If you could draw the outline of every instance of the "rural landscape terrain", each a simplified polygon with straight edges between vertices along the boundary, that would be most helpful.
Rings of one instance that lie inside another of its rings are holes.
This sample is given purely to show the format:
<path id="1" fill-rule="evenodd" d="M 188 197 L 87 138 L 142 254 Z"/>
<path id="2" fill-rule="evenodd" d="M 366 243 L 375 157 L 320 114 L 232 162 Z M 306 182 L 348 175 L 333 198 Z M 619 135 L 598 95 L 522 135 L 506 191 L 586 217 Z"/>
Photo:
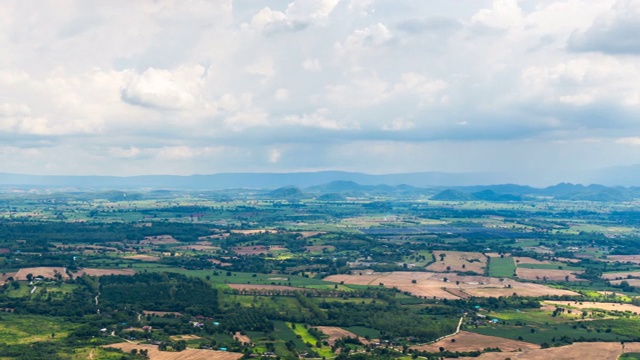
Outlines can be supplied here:
<path id="1" fill-rule="evenodd" d="M 452 187 L 419 187 L 407 185 L 363 185 L 350 181 L 334 181 L 315 185 L 214 190 L 173 187 L 112 190 L 83 187 L 3 185 L 0 198 L 0 359 L 149 359 L 153 360 L 248 359 L 522 359 L 640 359 L 640 189 L 564 184 L 543 188 L 509 185 Z"/>

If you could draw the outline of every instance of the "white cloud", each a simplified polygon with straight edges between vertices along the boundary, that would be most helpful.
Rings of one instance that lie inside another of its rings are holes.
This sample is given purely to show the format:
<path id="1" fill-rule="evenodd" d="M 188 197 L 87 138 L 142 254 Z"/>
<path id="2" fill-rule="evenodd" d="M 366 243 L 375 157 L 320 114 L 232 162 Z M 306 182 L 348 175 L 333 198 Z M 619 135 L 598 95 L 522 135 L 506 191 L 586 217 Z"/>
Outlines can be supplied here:
<path id="1" fill-rule="evenodd" d="M 288 116 L 284 118 L 284 122 L 289 125 L 296 125 L 306 127 L 312 127 L 330 130 L 339 130 L 353 128 L 357 128 L 359 124 L 355 123 L 349 124 L 340 122 L 329 118 L 330 112 L 327 108 L 321 108 L 309 114 L 295 115 Z"/>
<path id="2" fill-rule="evenodd" d="M 275 99 L 279 101 L 284 101 L 289 99 L 289 92 L 288 90 L 283 88 L 278 88 L 275 95 Z"/>
<path id="3" fill-rule="evenodd" d="M 319 60 L 315 59 L 307 58 L 302 63 L 303 70 L 304 69 L 308 71 L 317 72 L 321 70 L 321 65 Z"/>
<path id="4" fill-rule="evenodd" d="M 517 1 L 518 0 L 493 0 L 491 8 L 479 10 L 471 19 L 473 23 L 490 27 L 493 27 L 505 29 L 522 25 L 523 21 L 522 11 Z"/>
<path id="5" fill-rule="evenodd" d="M 271 163 L 275 163 L 279 162 L 282 154 L 281 153 L 278 149 L 272 149 L 269 151 L 268 160 Z"/>
<path id="6" fill-rule="evenodd" d="M 566 168 L 581 163 L 584 168 L 606 164 L 606 158 L 629 164 L 640 163 L 640 154 L 630 153 L 623 140 L 640 132 L 637 116 L 640 105 L 640 59 L 636 50 L 640 0 L 496 0 L 480 2 L 449 2 L 349 0 L 293 0 L 256 2 L 236 1 L 115 0 L 92 6 L 46 0 L 37 5 L 16 1 L 0 4 L 0 135 L 12 156 L 0 153 L 1 172 L 102 173 L 125 175 L 136 173 L 204 173 L 216 171 L 325 169 L 368 170 L 364 164 L 376 163 L 380 171 L 461 170 L 476 168 L 515 168 L 523 161 L 543 164 L 546 158 L 531 149 L 550 148 L 562 153 Z M 432 151 L 440 155 L 417 161 L 411 151 Z M 603 138 L 598 152 L 578 139 Z M 269 162 L 271 150 L 296 156 L 277 156 L 277 162 Z M 585 153 L 601 160 L 584 162 Z M 353 150 L 358 156 L 343 156 L 345 150 Z M 498 163 L 494 159 L 501 154 L 510 154 Z"/>
<path id="7" fill-rule="evenodd" d="M 197 65 L 195 66 L 183 66 L 174 71 L 150 68 L 146 70 L 141 74 L 134 74 L 122 88 L 122 99 L 128 103 L 133 105 L 161 109 L 166 109 L 181 110 L 188 109 L 198 104 L 201 85 L 200 79 L 204 72 L 204 67 Z"/>

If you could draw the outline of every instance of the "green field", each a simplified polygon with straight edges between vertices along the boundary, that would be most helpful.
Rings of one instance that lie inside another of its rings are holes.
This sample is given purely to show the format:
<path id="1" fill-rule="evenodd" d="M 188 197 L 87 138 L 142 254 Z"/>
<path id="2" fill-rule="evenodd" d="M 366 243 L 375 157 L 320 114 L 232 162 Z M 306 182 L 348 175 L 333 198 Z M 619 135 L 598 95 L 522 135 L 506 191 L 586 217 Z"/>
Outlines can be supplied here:
<path id="1" fill-rule="evenodd" d="M 0 316 L 0 343 L 9 344 L 23 344 L 44 341 L 55 341 L 60 338 L 64 338 L 75 328 L 80 325 L 66 322 L 61 318 L 31 315 L 20 315 L 9 313 L 2 313 Z"/>
<path id="2" fill-rule="evenodd" d="M 516 265 L 515 265 L 513 257 L 505 256 L 504 258 L 500 257 L 492 257 L 489 264 L 488 275 L 492 277 L 498 277 L 502 278 L 507 277 L 513 277 L 516 270 Z"/>

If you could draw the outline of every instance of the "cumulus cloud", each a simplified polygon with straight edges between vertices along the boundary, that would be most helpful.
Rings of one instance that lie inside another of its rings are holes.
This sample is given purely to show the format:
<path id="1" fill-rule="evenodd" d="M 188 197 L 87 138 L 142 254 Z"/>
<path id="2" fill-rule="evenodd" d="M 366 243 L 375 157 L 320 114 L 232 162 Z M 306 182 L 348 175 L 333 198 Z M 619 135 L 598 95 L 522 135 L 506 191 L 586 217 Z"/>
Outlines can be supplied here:
<path id="1" fill-rule="evenodd" d="M 273 10 L 269 7 L 266 7 L 257 12 L 252 18 L 250 24 L 244 24 L 243 28 L 250 28 L 261 32 L 270 33 L 274 33 L 282 31 L 296 31 L 304 29 L 311 24 L 316 23 L 322 23 L 332 12 L 340 0 L 295 0 L 289 4 L 284 11 Z"/>
<path id="2" fill-rule="evenodd" d="M 364 165 L 376 161 L 380 171 L 463 170 L 475 167 L 512 168 L 524 157 L 543 163 L 544 157 L 531 149 L 551 148 L 566 154 L 565 166 L 576 166 L 587 153 L 604 160 L 583 166 L 603 164 L 607 155 L 623 154 L 621 162 L 640 163 L 640 156 L 627 151 L 635 133 L 639 133 L 640 65 L 636 32 L 640 33 L 640 0 L 495 0 L 476 3 L 360 0 L 208 1 L 144 0 L 132 2 L 116 0 L 93 7 L 44 0 L 36 7 L 24 1 L 1 4 L 0 19 L 0 136 L 13 155 L 0 154 L 1 171 L 65 173 L 204 173 L 217 171 L 327 169 L 370 170 Z M 600 151 L 590 150 L 591 144 L 577 139 L 602 139 Z M 425 158 L 411 158 L 412 152 L 433 152 L 441 155 Z M 513 159 L 490 160 L 504 153 L 512 154 Z M 472 162 L 465 157 L 469 152 L 478 156 Z M 344 156 L 344 151 L 354 151 L 355 156 Z"/>
<path id="3" fill-rule="evenodd" d="M 589 52 L 597 52 L 613 54 L 640 54 L 640 13 L 640 1 L 636 0 L 619 0 L 609 11 L 599 16 L 587 30 L 583 31 L 575 31 L 569 39 L 568 44 L 569 49 L 580 52 L 584 51 Z"/>
<path id="4" fill-rule="evenodd" d="M 132 105 L 160 109 L 183 110 L 193 107 L 199 100 L 200 79 L 205 69 L 201 66 L 194 66 L 192 67 L 182 67 L 174 71 L 150 68 L 146 70 L 141 74 L 134 74 L 123 87 L 121 93 L 123 100 Z"/>

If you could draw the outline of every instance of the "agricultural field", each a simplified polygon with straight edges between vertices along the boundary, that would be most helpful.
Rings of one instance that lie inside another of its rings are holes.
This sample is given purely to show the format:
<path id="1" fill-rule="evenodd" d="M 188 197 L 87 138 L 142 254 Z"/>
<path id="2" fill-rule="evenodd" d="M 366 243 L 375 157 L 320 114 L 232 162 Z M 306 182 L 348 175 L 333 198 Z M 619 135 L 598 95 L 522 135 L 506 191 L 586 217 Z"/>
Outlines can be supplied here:
<path id="1" fill-rule="evenodd" d="M 121 197 L 117 193 L 93 194 L 80 202 L 78 194 L 4 195 L 7 202 L 0 219 L 0 359 L 20 359 L 12 352 L 39 352 L 52 359 L 237 359 L 241 357 L 296 359 L 301 357 L 353 359 L 466 358 L 571 358 L 565 352 L 591 347 L 591 353 L 606 357 L 627 352 L 630 359 L 637 352 L 634 341 L 640 338 L 640 254 L 640 231 L 634 212 L 640 203 L 593 204 L 534 197 L 521 201 L 431 201 L 428 194 L 415 195 L 352 193 L 344 197 L 281 199 L 255 189 L 185 192 L 171 190 Z M 462 331 L 454 335 L 459 321 Z"/>
<path id="2" fill-rule="evenodd" d="M 111 344 L 108 347 L 119 349 L 127 353 L 131 353 L 132 350 L 147 350 L 149 355 L 149 360 L 237 360 L 242 358 L 243 354 L 229 352 L 209 350 L 192 349 L 188 349 L 178 352 L 159 351 L 157 346 L 124 342 L 123 343 Z"/>
<path id="3" fill-rule="evenodd" d="M 466 272 L 464 271 L 473 272 L 480 274 L 484 274 L 486 268 L 487 260 L 486 256 L 483 253 L 451 251 L 435 251 L 433 254 L 435 258 L 435 262 L 426 267 L 426 270 L 437 272 Z"/>

